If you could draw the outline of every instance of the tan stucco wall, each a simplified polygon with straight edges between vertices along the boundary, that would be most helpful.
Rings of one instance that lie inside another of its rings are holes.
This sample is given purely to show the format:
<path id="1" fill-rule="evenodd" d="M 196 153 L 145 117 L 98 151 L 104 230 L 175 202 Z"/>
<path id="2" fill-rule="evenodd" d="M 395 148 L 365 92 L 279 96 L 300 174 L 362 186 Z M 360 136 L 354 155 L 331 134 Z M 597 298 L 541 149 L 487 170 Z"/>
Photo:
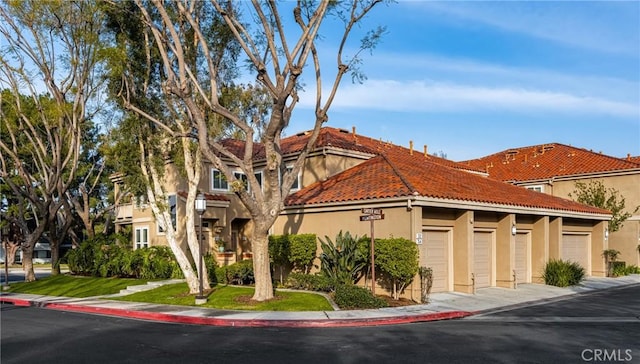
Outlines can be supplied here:
<path id="1" fill-rule="evenodd" d="M 619 191 L 620 195 L 625 198 L 626 206 L 626 211 L 632 213 L 637 206 L 640 206 L 640 173 L 630 174 L 632 175 L 611 176 L 561 181 L 555 181 L 551 190 L 552 194 L 559 197 L 569 198 L 569 194 L 575 190 L 575 183 L 578 182 L 588 183 L 593 180 L 602 182 L 606 188 L 613 188 Z M 638 210 L 633 217 L 626 221 L 623 226 L 619 231 L 610 233 L 608 241 L 609 248 L 619 250 L 621 254 L 618 261 L 624 261 L 629 265 L 640 265 L 640 256 L 638 253 L 637 248 L 640 243 L 640 210 Z"/>

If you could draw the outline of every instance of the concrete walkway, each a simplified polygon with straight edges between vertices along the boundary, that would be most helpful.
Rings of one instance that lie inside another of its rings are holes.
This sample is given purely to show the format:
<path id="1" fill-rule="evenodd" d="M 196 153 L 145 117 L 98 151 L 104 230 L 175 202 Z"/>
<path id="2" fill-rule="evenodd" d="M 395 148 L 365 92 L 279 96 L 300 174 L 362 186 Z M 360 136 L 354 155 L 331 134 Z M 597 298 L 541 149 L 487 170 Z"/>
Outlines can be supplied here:
<path id="1" fill-rule="evenodd" d="M 458 293 L 439 293 L 431 295 L 431 302 L 427 304 L 370 310 L 357 310 L 294 312 L 256 311 L 235 311 L 214 309 L 191 306 L 177 306 L 117 301 L 102 297 L 80 298 L 55 297 L 25 294 L 7 293 L 0 294 L 0 302 L 13 304 L 19 306 L 33 306 L 45 308 L 165 322 L 219 326 L 268 327 L 338 327 L 386 325 L 460 318 L 513 307 L 539 304 L 581 293 L 640 284 L 640 274 L 617 278 L 588 278 L 577 286 L 563 288 L 534 284 L 520 284 L 517 289 L 489 288 L 479 289 L 475 295 Z"/>

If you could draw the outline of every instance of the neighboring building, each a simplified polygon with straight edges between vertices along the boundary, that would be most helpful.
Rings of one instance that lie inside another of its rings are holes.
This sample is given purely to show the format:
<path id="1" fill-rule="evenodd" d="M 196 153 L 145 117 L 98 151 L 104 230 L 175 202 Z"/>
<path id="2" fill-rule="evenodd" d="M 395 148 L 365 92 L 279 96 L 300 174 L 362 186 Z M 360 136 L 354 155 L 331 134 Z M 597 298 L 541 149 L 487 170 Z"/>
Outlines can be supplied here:
<path id="1" fill-rule="evenodd" d="M 568 200 L 541 194 L 488 178 L 480 169 L 440 158 L 421 152 L 365 137 L 342 129 L 323 128 L 313 151 L 308 157 L 283 211 L 272 228 L 272 234 L 295 233 L 314 233 L 320 237 L 333 237 L 341 230 L 357 235 L 370 234 L 370 224 L 359 220 L 362 208 L 382 208 L 386 218 L 375 222 L 375 237 L 404 237 L 419 244 L 420 264 L 434 269 L 434 292 L 443 291 L 471 292 L 476 288 L 493 286 L 514 287 L 517 282 L 539 282 L 544 264 L 551 258 L 564 258 L 580 262 L 591 275 L 604 276 L 604 260 L 597 252 L 607 248 L 605 229 L 610 216 L 608 211 L 579 204 Z M 216 250 L 215 240 L 228 252 L 217 256 L 222 264 L 241 259 L 243 253 L 250 253 L 249 234 L 251 222 L 246 210 L 215 169 L 207 166 L 199 188 L 206 193 L 208 208 L 203 217 L 208 250 Z M 165 243 L 150 210 L 142 203 L 133 201 L 118 208 L 116 224 L 132 226 L 134 247 Z M 175 215 L 179 239 L 184 232 L 180 227 L 183 222 L 185 198 L 184 186 L 175 173 L 168 173 L 169 205 Z M 283 139 L 281 143 L 285 162 L 293 161 L 308 140 L 309 133 L 305 132 Z M 258 147 L 255 154 L 256 174 L 264 165 L 263 153 Z M 405 291 L 407 296 L 419 297 L 419 284 L 415 283 Z M 239 156 L 243 148 L 242 142 L 227 142 Z"/>
<path id="2" fill-rule="evenodd" d="M 633 212 L 640 203 L 640 157 L 615 158 L 588 150 L 556 143 L 510 149 L 477 159 L 460 163 L 470 167 L 482 169 L 492 178 L 558 197 L 569 198 L 569 194 L 575 191 L 575 182 L 601 181 L 606 188 L 615 188 L 626 200 L 626 211 L 633 213 L 620 230 L 609 234 L 609 248 L 619 250 L 621 254 L 619 260 L 631 264 L 640 265 L 640 255 L 637 249 L 640 244 L 640 211 Z"/>

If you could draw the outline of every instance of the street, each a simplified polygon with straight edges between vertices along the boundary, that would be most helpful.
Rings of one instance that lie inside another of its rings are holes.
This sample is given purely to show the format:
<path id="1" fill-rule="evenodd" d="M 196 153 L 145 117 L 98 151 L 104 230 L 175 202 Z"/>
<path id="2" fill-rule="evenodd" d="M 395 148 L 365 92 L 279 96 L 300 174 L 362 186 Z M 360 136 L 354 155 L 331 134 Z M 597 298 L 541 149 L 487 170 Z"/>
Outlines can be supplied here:
<path id="1" fill-rule="evenodd" d="M 467 319 L 391 326 L 352 328 L 301 329 L 289 328 L 245 328 L 196 326 L 150 322 L 8 305 L 2 305 L 1 363 L 174 363 L 178 362 L 193 363 L 355 363 L 388 362 L 417 363 L 578 363 L 591 362 L 640 362 L 640 284 L 623 288 L 592 292 L 549 303 L 474 316 Z"/>

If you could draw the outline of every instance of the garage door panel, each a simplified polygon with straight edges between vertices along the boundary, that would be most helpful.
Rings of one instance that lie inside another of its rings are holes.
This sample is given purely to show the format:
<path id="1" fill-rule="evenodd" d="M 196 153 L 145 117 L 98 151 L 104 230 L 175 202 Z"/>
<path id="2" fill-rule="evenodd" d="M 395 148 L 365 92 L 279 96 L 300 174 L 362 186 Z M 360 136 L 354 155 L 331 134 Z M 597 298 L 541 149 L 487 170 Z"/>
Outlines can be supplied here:
<path id="1" fill-rule="evenodd" d="M 492 234 L 485 232 L 476 232 L 474 235 L 474 268 L 475 288 L 491 287 L 492 275 L 491 277 L 492 267 L 492 254 L 491 250 Z"/>
<path id="2" fill-rule="evenodd" d="M 589 241 L 589 235 L 564 234 L 562 244 L 562 259 L 567 261 L 576 262 L 588 271 L 589 267 L 589 251 L 588 247 Z"/>
<path id="3" fill-rule="evenodd" d="M 515 246 L 515 260 L 516 282 L 519 283 L 530 283 L 530 273 L 529 265 L 530 267 L 529 238 L 529 233 L 519 233 L 516 235 Z"/>
<path id="4" fill-rule="evenodd" d="M 420 266 L 431 267 L 433 272 L 433 279 L 432 292 L 442 292 L 449 291 L 449 269 L 448 265 L 449 257 L 448 247 L 449 243 L 449 235 L 448 231 L 423 231 L 423 243 L 420 247 Z"/>

